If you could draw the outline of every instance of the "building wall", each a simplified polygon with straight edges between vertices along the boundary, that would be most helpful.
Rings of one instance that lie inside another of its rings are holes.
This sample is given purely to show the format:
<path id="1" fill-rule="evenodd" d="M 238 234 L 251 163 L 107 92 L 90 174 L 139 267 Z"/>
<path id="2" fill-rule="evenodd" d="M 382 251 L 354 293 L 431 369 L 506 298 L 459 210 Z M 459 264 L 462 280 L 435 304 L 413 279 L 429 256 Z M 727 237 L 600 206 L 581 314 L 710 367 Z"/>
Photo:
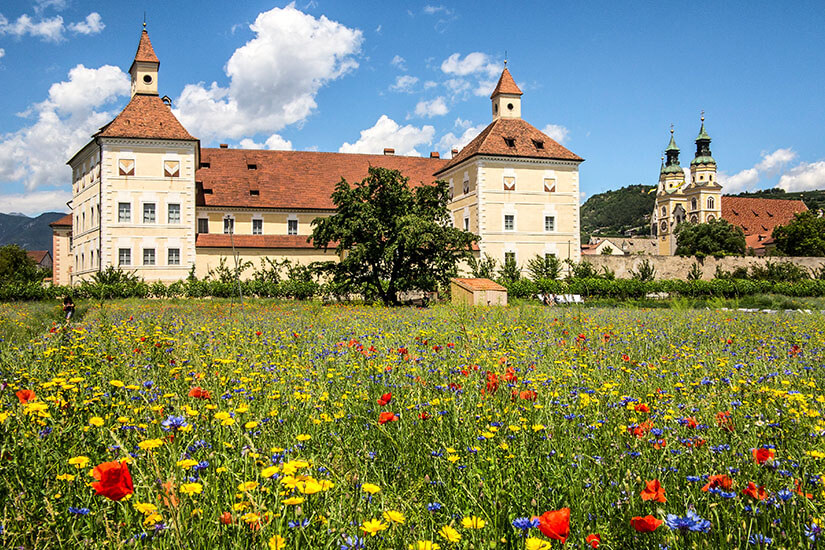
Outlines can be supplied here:
<path id="1" fill-rule="evenodd" d="M 53 273 L 52 278 L 54 284 L 59 285 L 67 285 L 71 284 L 72 263 L 73 259 L 71 248 L 71 228 L 53 228 L 53 264 L 52 269 Z"/>
<path id="2" fill-rule="evenodd" d="M 69 263 L 72 282 L 91 276 L 99 270 L 101 245 L 100 235 L 101 209 L 101 181 L 100 148 L 93 141 L 83 148 L 71 161 L 73 182 L 72 215 L 72 249 Z"/>
<path id="3" fill-rule="evenodd" d="M 250 261 L 253 265 L 241 271 L 241 278 L 246 279 L 251 277 L 256 269 L 260 269 L 262 260 L 268 258 L 274 261 L 279 261 L 287 259 L 294 263 L 305 265 L 318 261 L 334 261 L 338 259 L 334 250 L 330 250 L 324 254 L 324 250 L 306 249 L 261 249 L 239 248 L 234 250 L 238 256 L 238 266 Z M 198 250 L 195 274 L 199 279 L 208 275 L 210 271 L 218 268 L 222 259 L 225 260 L 225 266 L 235 270 L 236 261 L 232 249 L 224 248 L 208 248 L 202 247 Z"/>
<path id="4" fill-rule="evenodd" d="M 197 219 L 208 219 L 208 232 L 214 234 L 224 234 L 224 219 L 228 217 L 234 220 L 234 235 L 253 235 L 253 219 L 262 219 L 262 235 L 288 235 L 288 220 L 297 220 L 297 234 L 307 236 L 311 235 L 313 229 L 311 222 L 316 218 L 329 216 L 333 212 L 315 211 L 266 211 L 237 208 L 239 209 L 228 208 L 198 207 L 196 213 Z"/>

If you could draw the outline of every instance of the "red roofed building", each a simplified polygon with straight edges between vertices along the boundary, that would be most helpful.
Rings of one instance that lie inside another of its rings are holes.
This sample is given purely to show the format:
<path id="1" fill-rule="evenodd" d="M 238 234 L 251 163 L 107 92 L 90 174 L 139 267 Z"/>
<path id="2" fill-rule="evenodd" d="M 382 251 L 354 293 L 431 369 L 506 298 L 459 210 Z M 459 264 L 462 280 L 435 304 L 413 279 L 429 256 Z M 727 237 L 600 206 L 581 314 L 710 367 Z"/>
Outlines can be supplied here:
<path id="1" fill-rule="evenodd" d="M 365 179 L 371 166 L 400 170 L 413 186 L 431 184 L 439 178 L 451 182 L 451 209 L 455 224 L 481 236 L 477 251 L 502 261 L 512 259 L 522 266 L 535 255 L 579 258 L 578 166 L 583 160 L 521 118 L 521 91 L 505 67 L 492 95 L 493 121 L 477 138 L 447 161 L 434 152 L 428 158 L 397 156 L 388 148 L 383 155 L 231 149 L 225 145 L 204 149 L 173 114 L 169 99 L 158 95 L 159 60 L 144 27 L 131 68 L 131 100 L 119 114 L 92 136 L 92 140 L 68 161 L 73 171 L 72 215 L 52 225 L 55 237 L 55 281 L 61 284 L 76 283 L 111 265 L 134 272 L 148 281 L 173 281 L 184 279 L 193 267 L 200 278 L 232 255 L 257 267 L 264 258 L 288 259 L 302 263 L 336 258 L 334 252 L 315 249 L 309 241 L 312 219 L 333 214 L 332 192 L 342 178 L 351 183 Z"/>
<path id="2" fill-rule="evenodd" d="M 809 210 L 803 201 L 746 197 L 722 196 L 722 217 L 734 226 L 741 227 L 745 234 L 746 242 L 746 249 L 751 250 L 757 255 L 763 255 L 772 248 L 774 242 L 771 236 L 774 228 L 780 225 L 786 225 L 793 220 L 794 215 Z"/>

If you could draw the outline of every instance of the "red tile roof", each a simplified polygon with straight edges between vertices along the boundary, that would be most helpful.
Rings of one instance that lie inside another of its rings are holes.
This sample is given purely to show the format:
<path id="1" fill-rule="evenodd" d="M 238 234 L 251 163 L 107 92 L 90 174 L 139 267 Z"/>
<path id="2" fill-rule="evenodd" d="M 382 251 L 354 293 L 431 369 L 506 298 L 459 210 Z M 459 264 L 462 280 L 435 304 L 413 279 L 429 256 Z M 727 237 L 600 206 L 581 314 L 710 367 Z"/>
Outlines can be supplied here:
<path id="1" fill-rule="evenodd" d="M 51 228 L 52 227 L 72 227 L 73 222 L 72 218 L 72 214 L 66 214 L 66 215 L 53 222 L 49 224 Z"/>
<path id="2" fill-rule="evenodd" d="M 311 242 L 306 235 L 260 235 L 198 234 L 196 237 L 196 246 L 210 248 L 230 248 L 234 246 L 236 248 L 248 248 L 299 249 L 309 249 L 314 248 Z"/>
<path id="3" fill-rule="evenodd" d="M 32 251 L 27 251 L 27 256 L 35 261 L 36 264 L 40 264 L 46 256 L 50 255 L 50 252 L 47 250 L 36 250 Z"/>
<path id="4" fill-rule="evenodd" d="M 160 63 L 154 51 L 147 32 L 146 29 L 143 29 L 136 54 L 134 60 L 135 62 L 139 62 Z"/>
<path id="5" fill-rule="evenodd" d="M 722 196 L 722 218 L 735 226 L 741 227 L 745 234 L 747 248 L 759 249 L 772 242 L 771 235 L 774 228 L 779 225 L 785 225 L 792 221 L 795 214 L 808 210 L 803 201 L 729 196 Z"/>
<path id="6" fill-rule="evenodd" d="M 201 150 L 201 167 L 196 174 L 198 185 L 196 204 L 200 206 L 330 210 L 335 208 L 330 196 L 342 177 L 351 184 L 363 180 L 368 174 L 368 168 L 372 166 L 396 169 L 408 178 L 411 186 L 430 184 L 436 179 L 432 174 L 446 164 L 446 160 L 420 157 L 310 152 L 304 151 L 280 151 L 206 148 Z"/>
<path id="7" fill-rule="evenodd" d="M 118 116 L 99 131 L 95 136 L 106 137 L 116 137 L 179 140 L 197 140 L 181 124 L 174 115 L 168 105 L 159 97 L 155 95 L 148 95 L 136 94 Z"/>
<path id="8" fill-rule="evenodd" d="M 489 125 L 442 168 L 440 173 L 476 155 L 494 155 L 498 156 L 566 160 L 581 162 L 583 159 L 570 151 L 551 138 L 520 118 L 499 118 Z"/>
<path id="9" fill-rule="evenodd" d="M 470 291 L 484 291 L 488 290 L 503 291 L 507 291 L 506 287 L 500 285 L 489 279 L 483 278 L 454 278 L 450 281 Z"/>
<path id="10" fill-rule="evenodd" d="M 523 95 L 523 93 L 516 84 L 509 71 L 506 67 L 502 73 L 496 87 L 491 95 L 491 99 L 500 94 Z"/>

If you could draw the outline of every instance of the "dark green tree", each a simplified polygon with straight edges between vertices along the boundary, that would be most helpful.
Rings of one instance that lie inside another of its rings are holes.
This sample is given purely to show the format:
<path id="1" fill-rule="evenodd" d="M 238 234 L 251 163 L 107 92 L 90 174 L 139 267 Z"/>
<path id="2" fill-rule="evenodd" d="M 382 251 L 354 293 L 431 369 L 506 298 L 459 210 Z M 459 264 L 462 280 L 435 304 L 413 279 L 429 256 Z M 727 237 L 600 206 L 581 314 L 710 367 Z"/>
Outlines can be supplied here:
<path id="1" fill-rule="evenodd" d="M 825 217 L 820 217 L 811 210 L 795 214 L 794 219 L 787 225 L 775 227 L 772 233 L 778 251 L 789 256 L 825 256 Z"/>
<path id="2" fill-rule="evenodd" d="M 40 281 L 46 276 L 47 272 L 38 268 L 37 264 L 30 258 L 25 250 L 17 245 L 13 244 L 0 247 L 0 285 L 8 283 L 22 283 Z"/>
<path id="3" fill-rule="evenodd" d="M 745 251 L 745 238 L 744 233 L 740 227 L 735 227 L 723 219 L 718 219 L 705 223 L 681 223 L 676 229 L 677 247 L 675 253 L 680 256 L 695 256 L 701 258 L 707 256 L 743 255 Z"/>
<path id="4" fill-rule="evenodd" d="M 334 247 L 341 261 L 327 266 L 335 282 L 352 292 L 361 293 L 368 299 L 377 297 L 386 305 L 399 304 L 398 293 L 411 290 L 431 291 L 447 285 L 450 278 L 456 274 L 458 261 L 472 258 L 472 244 L 479 239 L 476 235 L 453 226 L 448 208 L 448 184 L 443 181 L 412 188 L 399 171 L 371 166 L 367 178 L 352 185 L 342 179 L 331 196 L 337 210 L 332 216 L 314 219 L 311 238 L 314 246 L 325 250 Z"/>

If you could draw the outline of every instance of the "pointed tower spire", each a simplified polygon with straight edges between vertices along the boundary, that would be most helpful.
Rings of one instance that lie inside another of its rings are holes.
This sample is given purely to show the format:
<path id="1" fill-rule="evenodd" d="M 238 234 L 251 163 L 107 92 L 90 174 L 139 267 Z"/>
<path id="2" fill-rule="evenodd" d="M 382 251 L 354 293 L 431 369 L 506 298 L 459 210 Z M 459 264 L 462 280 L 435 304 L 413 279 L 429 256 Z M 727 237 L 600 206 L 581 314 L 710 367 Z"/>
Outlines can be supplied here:
<path id="1" fill-rule="evenodd" d="M 494 90 L 491 95 L 494 122 L 500 118 L 521 118 L 521 97 L 523 93 L 516 84 L 508 69 L 505 66 Z"/>
<path id="2" fill-rule="evenodd" d="M 661 170 L 662 173 L 681 173 L 682 169 L 679 163 L 679 156 L 680 150 L 675 142 L 673 125 L 671 125 L 670 133 L 671 133 L 669 144 L 665 150 L 666 158 L 665 166 Z"/>
<path id="3" fill-rule="evenodd" d="M 159 67 L 159 60 L 154 51 L 144 22 L 139 43 L 135 57 L 129 71 L 131 76 L 131 94 L 133 98 L 136 94 L 153 95 L 158 95 L 157 79 Z"/>

